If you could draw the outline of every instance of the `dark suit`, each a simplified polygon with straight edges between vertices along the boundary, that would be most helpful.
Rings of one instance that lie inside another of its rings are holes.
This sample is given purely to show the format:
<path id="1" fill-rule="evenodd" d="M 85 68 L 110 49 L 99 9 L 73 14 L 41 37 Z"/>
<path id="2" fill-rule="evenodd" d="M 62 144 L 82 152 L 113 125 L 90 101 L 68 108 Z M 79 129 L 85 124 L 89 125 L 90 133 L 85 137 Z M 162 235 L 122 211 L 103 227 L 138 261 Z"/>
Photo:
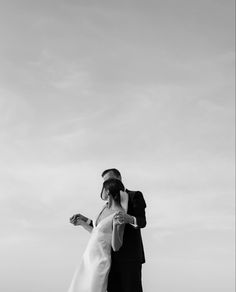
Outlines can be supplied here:
<path id="1" fill-rule="evenodd" d="M 111 269 L 109 275 L 107 292 L 142 292 L 141 273 L 142 265 L 145 261 L 145 258 L 142 240 L 140 228 L 144 228 L 146 225 L 146 218 L 145 211 L 146 205 L 145 201 L 141 192 L 137 191 L 137 192 L 126 190 L 128 194 L 128 207 L 127 214 L 136 217 L 138 227 L 135 227 L 129 224 L 126 224 L 125 227 L 123 239 L 123 244 L 119 251 L 116 252 L 112 251 L 112 260 Z"/>

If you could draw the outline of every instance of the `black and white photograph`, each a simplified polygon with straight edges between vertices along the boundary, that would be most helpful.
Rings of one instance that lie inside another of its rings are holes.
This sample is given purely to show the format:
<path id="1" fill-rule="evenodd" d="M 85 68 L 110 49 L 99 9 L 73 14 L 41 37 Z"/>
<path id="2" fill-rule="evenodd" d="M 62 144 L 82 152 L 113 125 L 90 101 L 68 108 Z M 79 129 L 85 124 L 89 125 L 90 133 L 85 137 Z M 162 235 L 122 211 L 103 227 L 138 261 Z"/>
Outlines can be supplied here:
<path id="1" fill-rule="evenodd" d="M 235 0 L 15 0 L 0 0 L 0 292 L 235 292 Z"/>

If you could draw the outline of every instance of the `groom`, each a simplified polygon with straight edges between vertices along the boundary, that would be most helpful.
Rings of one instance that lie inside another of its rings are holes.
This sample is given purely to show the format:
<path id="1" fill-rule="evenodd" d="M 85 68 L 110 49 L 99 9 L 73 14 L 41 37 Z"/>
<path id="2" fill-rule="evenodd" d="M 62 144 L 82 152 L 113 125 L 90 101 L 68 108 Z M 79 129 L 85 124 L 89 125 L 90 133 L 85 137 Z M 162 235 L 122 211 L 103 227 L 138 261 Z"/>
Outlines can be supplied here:
<path id="1" fill-rule="evenodd" d="M 145 212 L 146 204 L 141 192 L 137 191 L 131 191 L 125 188 L 125 192 L 121 192 L 121 204 L 125 212 L 119 212 L 116 216 L 118 220 L 121 224 L 126 223 L 123 238 L 123 244 L 119 251 L 112 251 L 111 269 L 109 274 L 107 292 L 142 292 L 142 265 L 145 261 L 145 257 L 140 229 L 146 227 L 146 217 Z M 120 180 L 123 180 L 120 173 L 117 169 L 114 168 L 105 170 L 102 174 L 104 181 L 113 178 Z M 86 223 L 92 227 L 92 221 L 79 213 L 71 218 L 71 224 L 78 225 L 79 220 L 85 221 Z M 102 188 L 101 197 L 104 200 L 108 200 L 104 191 Z"/>

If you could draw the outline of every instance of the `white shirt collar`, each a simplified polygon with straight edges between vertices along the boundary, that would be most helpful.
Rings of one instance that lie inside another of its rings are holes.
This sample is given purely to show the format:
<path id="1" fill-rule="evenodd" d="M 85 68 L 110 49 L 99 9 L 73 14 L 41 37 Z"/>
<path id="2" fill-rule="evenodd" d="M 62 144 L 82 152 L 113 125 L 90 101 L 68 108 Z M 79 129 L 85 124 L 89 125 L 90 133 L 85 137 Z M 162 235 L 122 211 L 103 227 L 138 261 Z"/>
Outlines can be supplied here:
<path id="1" fill-rule="evenodd" d="M 120 191 L 121 207 L 122 205 L 122 207 L 125 211 L 127 214 L 128 206 L 128 198 L 129 200 L 128 195 L 128 193 L 126 191 L 122 192 L 124 191 Z"/>

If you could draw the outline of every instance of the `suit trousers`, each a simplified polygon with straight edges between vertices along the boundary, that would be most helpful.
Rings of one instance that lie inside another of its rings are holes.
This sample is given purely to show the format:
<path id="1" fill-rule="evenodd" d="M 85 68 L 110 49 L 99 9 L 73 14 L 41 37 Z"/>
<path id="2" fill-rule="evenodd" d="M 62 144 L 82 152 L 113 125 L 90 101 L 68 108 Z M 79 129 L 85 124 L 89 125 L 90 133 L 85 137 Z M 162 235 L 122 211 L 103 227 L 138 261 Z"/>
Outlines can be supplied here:
<path id="1" fill-rule="evenodd" d="M 115 261 L 113 260 L 109 274 L 107 292 L 141 292 L 143 291 L 142 286 L 142 265 L 140 262 L 128 261 Z"/>

